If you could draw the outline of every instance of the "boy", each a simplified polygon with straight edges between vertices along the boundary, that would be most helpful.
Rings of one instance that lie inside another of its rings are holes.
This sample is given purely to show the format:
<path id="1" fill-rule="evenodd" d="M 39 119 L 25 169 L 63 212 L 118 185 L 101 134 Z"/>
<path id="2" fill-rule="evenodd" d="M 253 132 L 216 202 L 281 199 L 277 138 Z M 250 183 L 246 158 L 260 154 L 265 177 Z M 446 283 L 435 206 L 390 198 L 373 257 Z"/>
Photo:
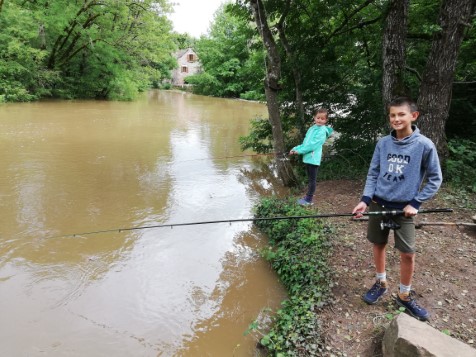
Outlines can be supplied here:
<path id="1" fill-rule="evenodd" d="M 428 320 L 429 314 L 425 309 L 417 304 L 411 290 L 411 284 L 415 261 L 415 226 L 412 218 L 418 213 L 420 205 L 434 196 L 441 185 L 442 177 L 437 151 L 432 141 L 421 134 L 416 126 L 411 124 L 417 119 L 419 114 L 416 104 L 412 99 L 405 97 L 395 98 L 387 107 L 390 124 L 393 129 L 389 135 L 380 139 L 376 146 L 369 169 L 361 202 L 354 208 L 353 213 L 360 217 L 359 213 L 364 212 L 368 205 L 370 211 L 392 210 L 396 209 L 403 210 L 404 215 L 392 217 L 391 221 L 386 223 L 379 216 L 370 216 L 368 225 L 367 238 L 373 245 L 373 253 L 376 272 L 376 282 L 369 291 L 362 296 L 363 300 L 369 304 L 375 304 L 388 290 L 385 267 L 385 251 L 390 229 L 394 228 L 395 246 L 400 252 L 400 281 L 399 292 L 396 299 L 398 305 L 404 307 L 409 314 L 418 319 L 424 321 Z M 420 189 L 421 185 L 426 177 L 426 184 Z"/>
<path id="2" fill-rule="evenodd" d="M 328 137 L 332 134 L 333 130 L 332 128 L 325 126 L 328 119 L 328 111 L 324 108 L 315 110 L 313 119 L 315 124 L 308 129 L 302 144 L 295 147 L 290 151 L 290 155 L 297 154 L 303 154 L 303 162 L 305 162 L 308 179 L 308 188 L 306 196 L 298 200 L 299 205 L 311 205 L 313 196 L 315 192 L 317 175 L 322 156 L 322 147 Z"/>

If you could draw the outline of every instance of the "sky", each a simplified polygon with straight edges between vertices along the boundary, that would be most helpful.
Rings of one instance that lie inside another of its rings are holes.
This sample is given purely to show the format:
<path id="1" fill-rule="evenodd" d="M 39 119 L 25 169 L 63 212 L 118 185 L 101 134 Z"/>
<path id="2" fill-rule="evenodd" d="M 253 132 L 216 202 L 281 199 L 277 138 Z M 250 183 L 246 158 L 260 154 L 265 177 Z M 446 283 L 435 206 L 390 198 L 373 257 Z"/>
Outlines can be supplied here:
<path id="1" fill-rule="evenodd" d="M 206 34 L 212 20 L 214 14 L 220 5 L 224 0 L 175 0 L 170 1 L 176 4 L 174 7 L 174 12 L 170 16 L 176 32 L 183 33 L 187 32 L 192 36 L 198 38 L 203 34 Z"/>

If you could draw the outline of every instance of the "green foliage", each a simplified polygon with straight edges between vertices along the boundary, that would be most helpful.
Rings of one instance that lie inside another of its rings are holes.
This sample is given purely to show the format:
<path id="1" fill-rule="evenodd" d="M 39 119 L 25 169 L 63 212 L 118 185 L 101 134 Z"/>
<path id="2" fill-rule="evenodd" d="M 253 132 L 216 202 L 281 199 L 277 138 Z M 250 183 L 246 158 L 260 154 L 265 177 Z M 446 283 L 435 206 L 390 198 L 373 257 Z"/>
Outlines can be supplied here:
<path id="1" fill-rule="evenodd" d="M 458 54 L 458 58 L 452 91 L 452 96 L 449 117 L 446 123 L 445 133 L 448 138 L 463 138 L 476 141 L 476 85 L 475 81 L 476 75 L 476 18 L 472 17 L 472 23 L 465 28 L 466 34 Z M 417 89 L 421 80 L 418 76 L 422 74 L 427 61 L 427 57 L 430 50 L 432 36 L 437 35 L 441 28 L 438 23 L 438 17 L 440 2 L 433 0 L 422 0 L 417 2 L 410 2 L 409 21 L 409 34 L 407 42 L 407 67 L 413 70 L 406 73 L 406 82 L 414 97 L 418 96 Z"/>
<path id="2" fill-rule="evenodd" d="M 384 111 L 381 93 L 382 73 L 381 47 L 387 2 L 349 1 L 309 1 L 296 6 L 287 7 L 287 3 L 269 0 L 264 2 L 268 22 L 276 33 L 274 25 L 285 15 L 284 30 L 291 55 L 287 54 L 280 38 L 276 35 L 277 44 L 280 48 L 282 66 L 280 95 L 282 122 L 291 119 L 292 125 L 287 127 L 285 135 L 289 136 L 288 144 L 293 145 L 293 132 L 298 140 L 300 127 L 296 102 L 296 69 L 300 75 L 300 87 L 307 119 L 314 107 L 323 105 L 331 109 L 331 121 L 336 131 L 341 134 L 333 147 L 334 159 L 326 164 L 330 172 L 325 177 L 344 173 L 346 159 L 355 164 L 351 171 L 359 172 L 357 166 L 368 161 L 378 138 L 389 131 L 387 116 Z M 468 26 L 466 35 L 460 51 L 455 80 L 450 116 L 447 122 L 447 136 L 476 140 L 476 88 L 474 80 L 476 76 L 476 26 Z M 438 22 L 440 2 L 433 0 L 410 2 L 409 17 L 409 32 L 406 51 L 407 69 L 404 79 L 407 93 L 417 99 L 422 75 L 426 65 L 432 38 L 442 30 Z M 268 140 L 270 135 L 263 133 L 264 126 L 253 126 L 251 130 L 260 130 L 256 135 L 250 134 L 247 141 L 247 147 L 259 147 L 257 140 Z M 236 1 L 244 9 L 249 9 L 246 1 Z M 309 14 L 319 14 L 319 21 Z M 352 157 L 358 157 L 358 162 L 352 161 Z M 472 18 L 472 25 L 476 24 L 476 18 Z"/>
<path id="3" fill-rule="evenodd" d="M 239 138 L 240 145 L 242 150 L 252 149 L 254 151 L 258 153 L 267 153 L 271 152 L 272 148 L 272 140 L 271 125 L 268 120 L 260 118 L 255 118 L 251 120 L 251 127 L 250 134 Z"/>
<path id="4" fill-rule="evenodd" d="M 262 78 L 264 77 L 263 66 L 264 61 L 263 52 L 254 50 L 251 40 L 255 35 L 248 21 L 244 18 L 231 11 L 232 5 L 222 5 L 216 12 L 208 37 L 203 37 L 197 41 L 195 47 L 204 72 L 187 78 L 188 83 L 194 84 L 194 93 L 223 97 L 243 97 L 247 99 L 263 99 L 264 91 L 262 84 Z"/>
<path id="5" fill-rule="evenodd" d="M 365 151 L 353 150 L 341 150 L 332 155 L 324 157 L 320 166 L 318 176 L 320 181 L 342 179 L 357 179 L 364 178 L 367 173 L 372 156 L 373 148 L 369 148 Z"/>
<path id="6" fill-rule="evenodd" d="M 449 118 L 446 124 L 445 131 L 449 139 L 458 138 L 468 139 L 476 143 L 476 82 L 472 84 L 466 84 L 462 82 L 457 82 L 454 86 Z M 476 72 L 476 60 L 473 64 L 475 74 Z M 476 41 L 474 41 L 474 45 L 476 48 Z M 474 55 L 476 58 L 476 51 L 474 51 Z"/>
<path id="7" fill-rule="evenodd" d="M 452 185 L 470 192 L 476 193 L 476 182 L 474 179 L 476 176 L 476 142 L 465 139 L 453 139 L 448 142 L 448 146 L 450 155 L 445 164 L 446 174 L 446 178 L 450 183 Z"/>
<path id="8" fill-rule="evenodd" d="M 158 86 L 158 88 L 162 89 L 167 90 L 171 89 L 172 87 L 171 83 L 165 82 L 167 83 L 163 83 Z"/>
<path id="9" fill-rule="evenodd" d="M 451 336 L 451 331 L 447 329 L 443 329 L 441 332 L 448 336 Z"/>
<path id="10" fill-rule="evenodd" d="M 312 125 L 312 110 L 321 105 L 331 110 L 330 122 L 340 135 L 335 141 L 332 152 L 332 159 L 324 161 L 319 177 L 341 177 L 361 175 L 366 172 L 376 141 L 380 135 L 388 130 L 388 122 L 382 109 L 380 56 L 382 28 L 382 9 L 377 6 L 370 6 L 362 1 L 350 3 L 346 1 L 311 1 L 298 7 L 287 8 L 284 3 L 265 1 L 269 24 L 275 24 L 286 11 L 285 33 L 291 54 L 289 56 L 281 47 L 282 72 L 281 87 L 279 94 L 282 105 L 280 109 L 286 148 L 290 149 L 302 141 L 301 125 L 296 100 L 296 69 L 300 75 L 300 86 L 304 107 L 304 121 Z M 272 136 L 270 126 L 252 124 L 250 136 L 241 139 L 242 147 L 257 149 L 264 149 Z M 319 14 L 319 18 L 327 21 L 316 21 L 310 14 Z M 298 158 L 292 158 L 293 162 L 298 163 L 297 170 L 302 166 Z M 277 40 L 278 46 L 282 46 L 284 42 Z"/>
<path id="11" fill-rule="evenodd" d="M 197 39 L 196 39 L 187 33 L 180 34 L 175 32 L 172 36 L 173 40 L 176 45 L 176 47 L 180 49 L 193 48 L 195 47 Z"/>
<path id="12" fill-rule="evenodd" d="M 19 101 L 32 100 L 48 96 L 55 96 L 67 98 L 111 98 L 125 100 L 133 99 L 139 93 L 168 76 L 175 63 L 171 55 L 175 47 L 171 33 L 171 23 L 164 15 L 171 10 L 168 0 L 151 1 L 153 0 L 122 2 L 114 0 L 79 2 L 60 0 L 52 2 L 12 0 L 4 3 L 0 20 L 0 94 L 4 101 Z"/>
<path id="13" fill-rule="evenodd" d="M 445 204 L 449 207 L 456 207 L 464 209 L 475 210 L 476 208 L 476 193 L 468 191 L 450 183 L 444 183 L 440 191 L 439 196 L 444 200 Z"/>
<path id="14" fill-rule="evenodd" d="M 37 38 L 38 32 L 35 21 L 27 10 L 18 5 L 15 2 L 9 1 L 4 4 L 0 18 L 0 95 L 3 101 L 28 101 L 36 99 L 40 96 L 49 92 L 45 89 L 56 77 L 55 71 L 50 71 L 42 67 L 42 63 L 47 56 L 47 52 L 33 45 Z"/>
<path id="15" fill-rule="evenodd" d="M 263 256 L 269 261 L 287 290 L 290 298 L 283 302 L 281 308 L 277 311 L 273 326 L 269 332 L 261 338 L 261 344 L 275 355 L 291 356 L 320 354 L 322 343 L 316 309 L 323 305 L 328 294 L 331 281 L 327 260 L 330 249 L 327 235 L 329 231 L 322 223 L 312 219 L 290 219 L 271 221 L 257 221 L 256 225 L 269 236 L 270 246 L 263 251 Z M 309 210 L 297 205 L 289 200 L 281 200 L 274 198 L 264 198 L 255 209 L 255 217 L 292 216 L 307 215 L 312 214 Z M 258 326 L 250 326 L 251 329 Z"/>
<path id="16" fill-rule="evenodd" d="M 248 91 L 240 94 L 240 97 L 241 99 L 259 101 L 264 101 L 265 99 L 264 93 L 259 92 L 255 90 L 250 90 Z"/>
<path id="17" fill-rule="evenodd" d="M 199 74 L 191 75 L 185 78 L 185 83 L 192 84 L 194 85 L 194 91 L 197 93 L 202 93 L 204 94 L 213 92 L 218 85 L 218 81 L 215 77 L 208 73 L 204 72 Z"/>
<path id="18" fill-rule="evenodd" d="M 113 78 L 109 84 L 108 99 L 115 100 L 133 100 L 136 96 L 138 92 L 138 88 L 136 82 L 127 77 L 116 77 L 118 78 Z"/>
<path id="19" fill-rule="evenodd" d="M 400 314 L 404 312 L 405 311 L 405 307 L 398 307 L 398 309 L 394 310 L 391 311 L 386 314 L 385 315 L 385 316 L 388 320 L 392 320 Z"/>
<path id="20" fill-rule="evenodd" d="M 259 118 L 255 118 L 251 120 L 251 127 L 250 134 L 239 139 L 242 150 L 251 149 L 259 153 L 269 153 L 272 149 L 272 130 L 271 125 L 267 119 Z M 282 115 L 282 123 L 285 145 L 286 147 L 291 148 L 299 144 L 299 139 L 295 133 L 295 120 L 293 117 Z M 291 159 L 296 160 L 296 157 Z"/>

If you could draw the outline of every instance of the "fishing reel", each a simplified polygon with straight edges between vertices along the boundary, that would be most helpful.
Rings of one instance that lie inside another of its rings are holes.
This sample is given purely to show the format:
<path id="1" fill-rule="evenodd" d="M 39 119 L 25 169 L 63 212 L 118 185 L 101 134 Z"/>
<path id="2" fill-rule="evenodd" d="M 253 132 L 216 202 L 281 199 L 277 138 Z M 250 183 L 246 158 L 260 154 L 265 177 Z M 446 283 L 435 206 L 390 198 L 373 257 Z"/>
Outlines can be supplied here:
<path id="1" fill-rule="evenodd" d="M 389 217 L 384 217 L 381 222 L 380 225 L 381 230 L 389 229 L 396 230 L 401 228 L 401 225 L 397 223 Z"/>
<path id="2" fill-rule="evenodd" d="M 276 154 L 276 160 L 279 161 L 290 161 L 289 156 L 288 157 L 287 153 L 283 153 L 279 154 Z"/>

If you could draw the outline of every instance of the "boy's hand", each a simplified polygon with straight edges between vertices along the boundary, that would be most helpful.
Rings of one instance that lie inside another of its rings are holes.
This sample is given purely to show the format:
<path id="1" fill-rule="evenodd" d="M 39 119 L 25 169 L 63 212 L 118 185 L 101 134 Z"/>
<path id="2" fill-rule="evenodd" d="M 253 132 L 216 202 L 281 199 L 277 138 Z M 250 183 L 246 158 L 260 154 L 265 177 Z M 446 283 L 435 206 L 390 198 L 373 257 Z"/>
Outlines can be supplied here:
<path id="1" fill-rule="evenodd" d="M 298 154 L 297 151 L 292 150 L 288 153 L 291 155 Z"/>
<path id="2" fill-rule="evenodd" d="M 352 213 L 355 214 L 354 218 L 360 218 L 362 217 L 362 213 L 367 209 L 367 205 L 365 202 L 361 201 L 353 210 Z"/>
<path id="3" fill-rule="evenodd" d="M 403 210 L 404 214 L 405 217 L 409 217 L 416 216 L 418 214 L 418 210 L 412 206 L 410 205 L 406 205 Z"/>

